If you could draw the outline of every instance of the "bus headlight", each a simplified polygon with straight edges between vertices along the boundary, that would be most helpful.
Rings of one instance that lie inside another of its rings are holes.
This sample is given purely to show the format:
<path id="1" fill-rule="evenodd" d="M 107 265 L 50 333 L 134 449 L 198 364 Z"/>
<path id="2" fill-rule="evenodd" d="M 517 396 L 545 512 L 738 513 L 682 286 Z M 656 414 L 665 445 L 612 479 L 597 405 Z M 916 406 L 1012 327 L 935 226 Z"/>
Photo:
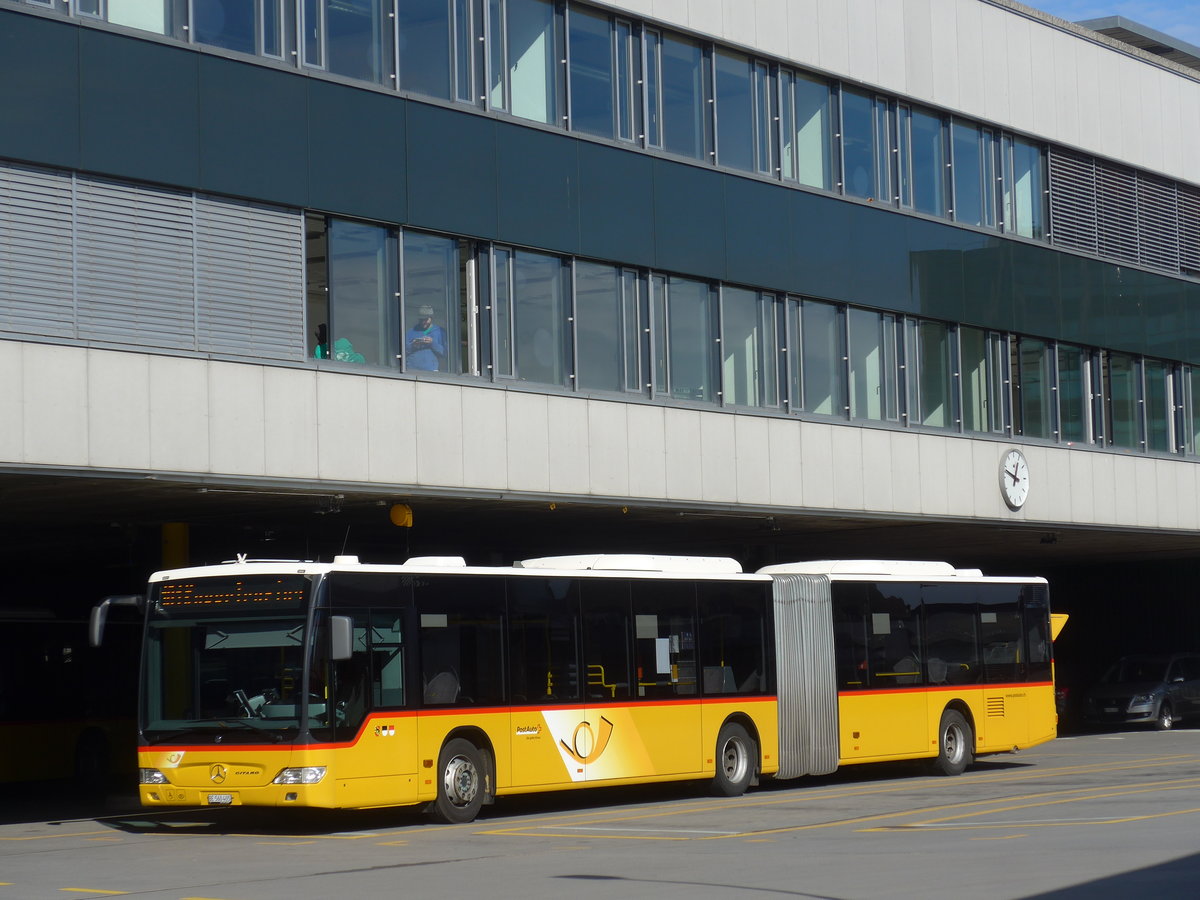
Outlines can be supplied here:
<path id="1" fill-rule="evenodd" d="M 310 767 L 284 768 L 275 778 L 273 784 L 315 784 L 320 782 L 326 774 L 326 766 L 312 766 Z"/>
<path id="2" fill-rule="evenodd" d="M 168 784 L 169 782 L 166 776 L 159 770 L 155 768 L 139 768 L 139 784 Z"/>

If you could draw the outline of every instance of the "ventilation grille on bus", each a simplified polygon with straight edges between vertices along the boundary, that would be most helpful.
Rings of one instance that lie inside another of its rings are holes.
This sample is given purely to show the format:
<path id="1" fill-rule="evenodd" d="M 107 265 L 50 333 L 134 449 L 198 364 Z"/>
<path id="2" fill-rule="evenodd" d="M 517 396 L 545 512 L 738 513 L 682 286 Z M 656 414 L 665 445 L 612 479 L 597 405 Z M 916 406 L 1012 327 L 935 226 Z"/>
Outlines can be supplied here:
<path id="1" fill-rule="evenodd" d="M 1006 714 L 1005 703 L 1005 698 L 1001 696 L 991 697 L 986 698 L 986 716 L 990 718 L 1004 718 Z"/>

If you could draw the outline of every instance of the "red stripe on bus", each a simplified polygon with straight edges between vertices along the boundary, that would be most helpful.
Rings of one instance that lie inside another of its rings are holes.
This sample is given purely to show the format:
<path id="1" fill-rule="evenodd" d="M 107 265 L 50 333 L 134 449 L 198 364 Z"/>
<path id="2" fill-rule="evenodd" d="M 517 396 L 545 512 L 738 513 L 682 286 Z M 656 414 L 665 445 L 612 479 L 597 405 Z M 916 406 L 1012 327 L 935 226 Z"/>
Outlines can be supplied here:
<path id="1" fill-rule="evenodd" d="M 855 690 L 840 690 L 838 694 L 839 698 L 872 695 L 911 693 L 957 692 L 1008 690 L 1018 688 L 1053 687 L 1052 682 L 1022 682 L 1014 683 L 951 685 L 936 685 Z"/>

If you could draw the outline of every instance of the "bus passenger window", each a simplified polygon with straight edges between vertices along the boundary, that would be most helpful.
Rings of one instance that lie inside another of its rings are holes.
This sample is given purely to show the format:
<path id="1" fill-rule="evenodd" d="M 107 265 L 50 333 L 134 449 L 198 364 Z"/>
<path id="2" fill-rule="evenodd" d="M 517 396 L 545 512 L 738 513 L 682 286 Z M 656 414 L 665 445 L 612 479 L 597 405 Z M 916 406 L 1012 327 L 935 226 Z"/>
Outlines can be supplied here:
<path id="1" fill-rule="evenodd" d="M 491 577 L 446 576 L 417 583 L 414 588 L 414 598 L 419 615 L 422 694 L 425 705 L 493 705 L 503 702 L 502 645 L 502 618 L 505 597 L 503 579 Z"/>
<path id="2" fill-rule="evenodd" d="M 649 698 L 696 694 L 698 690 L 696 667 L 695 612 L 695 589 L 692 583 L 666 582 L 659 581 L 651 584 L 635 581 L 632 586 L 635 629 L 635 667 L 637 679 L 637 696 Z"/>
<path id="3" fill-rule="evenodd" d="M 630 647 L 631 629 L 628 581 L 588 581 L 581 582 L 584 633 L 583 644 L 583 661 L 587 678 L 584 686 L 587 699 L 610 701 L 628 698 L 632 695 L 630 685 Z"/>
<path id="4" fill-rule="evenodd" d="M 872 679 L 878 684 L 911 685 L 924 683 L 920 629 L 920 585 L 880 583 L 868 590 L 870 610 L 870 663 Z"/>
<path id="5" fill-rule="evenodd" d="M 926 666 L 929 684 L 966 684 L 977 683 L 981 677 L 976 629 L 976 586 L 945 583 L 923 584 L 923 600 L 925 612 Z"/>
<path id="6" fill-rule="evenodd" d="M 774 689 L 767 682 L 773 667 L 773 657 L 768 655 L 768 647 L 774 648 L 768 639 L 769 586 L 701 582 L 698 586 L 699 608 L 699 626 L 698 643 L 701 672 L 701 689 L 705 695 L 724 694 L 760 694 Z"/>
<path id="7" fill-rule="evenodd" d="M 1023 632 L 1019 607 L 1020 584 L 988 584 L 979 586 L 979 625 L 982 657 L 985 679 L 989 683 L 1019 682 L 1024 680 L 1024 666 L 1026 658 L 1023 646 Z"/>
<path id="8" fill-rule="evenodd" d="M 580 699 L 579 670 L 577 648 L 578 622 L 578 592 L 576 579 L 555 579 L 509 578 L 508 583 L 509 609 L 509 658 L 511 703 L 537 703 L 574 702 Z"/>

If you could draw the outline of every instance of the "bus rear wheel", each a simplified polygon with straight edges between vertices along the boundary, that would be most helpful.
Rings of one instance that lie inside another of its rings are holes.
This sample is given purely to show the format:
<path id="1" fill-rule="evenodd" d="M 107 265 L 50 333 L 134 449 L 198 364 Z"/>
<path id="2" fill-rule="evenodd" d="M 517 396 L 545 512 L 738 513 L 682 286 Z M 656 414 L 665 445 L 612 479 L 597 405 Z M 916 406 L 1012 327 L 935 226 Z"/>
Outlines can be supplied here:
<path id="1" fill-rule="evenodd" d="M 946 709 L 942 715 L 939 726 L 938 755 L 933 764 L 933 770 L 937 773 L 947 775 L 957 775 L 962 773 L 973 760 L 973 734 L 970 726 L 961 713 L 952 709 Z"/>
<path id="2" fill-rule="evenodd" d="M 733 722 L 724 724 L 717 737 L 713 792 L 719 796 L 740 796 L 746 791 L 752 780 L 757 762 L 757 746 L 742 725 Z"/>
<path id="3" fill-rule="evenodd" d="M 471 822 L 476 818 L 484 800 L 486 768 L 482 752 L 472 743 L 464 739 L 454 739 L 445 744 L 440 754 L 438 766 L 439 778 L 437 798 L 431 806 L 430 815 L 437 821 L 448 824 L 462 824 Z"/>

